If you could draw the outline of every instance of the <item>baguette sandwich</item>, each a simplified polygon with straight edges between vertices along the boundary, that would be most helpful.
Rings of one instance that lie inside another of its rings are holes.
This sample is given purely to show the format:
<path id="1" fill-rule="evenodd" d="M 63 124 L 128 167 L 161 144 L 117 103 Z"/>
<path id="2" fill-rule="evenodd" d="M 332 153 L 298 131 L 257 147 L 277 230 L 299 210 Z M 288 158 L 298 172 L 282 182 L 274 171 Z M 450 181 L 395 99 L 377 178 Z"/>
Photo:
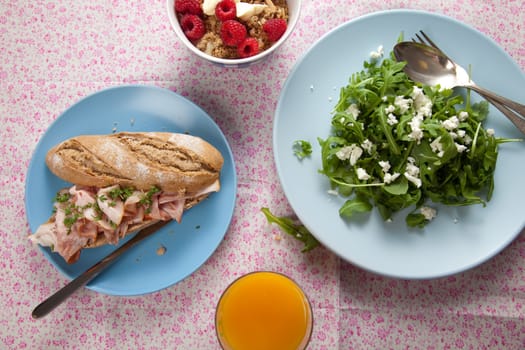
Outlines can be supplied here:
<path id="1" fill-rule="evenodd" d="M 161 132 L 146 132 L 142 133 L 122 132 L 109 135 L 84 135 L 71 138 L 53 147 L 46 155 L 46 164 L 52 173 L 64 180 L 73 184 L 70 188 L 60 190 L 55 198 L 53 213 L 47 222 L 41 225 L 29 239 L 35 243 L 49 247 L 60 255 L 69 263 L 77 262 L 82 249 L 96 247 L 106 244 L 115 244 L 126 235 L 162 220 L 172 220 L 181 221 L 183 212 L 206 198 L 209 194 L 220 190 L 220 173 L 224 161 L 220 152 L 207 142 L 197 137 L 184 134 Z"/>

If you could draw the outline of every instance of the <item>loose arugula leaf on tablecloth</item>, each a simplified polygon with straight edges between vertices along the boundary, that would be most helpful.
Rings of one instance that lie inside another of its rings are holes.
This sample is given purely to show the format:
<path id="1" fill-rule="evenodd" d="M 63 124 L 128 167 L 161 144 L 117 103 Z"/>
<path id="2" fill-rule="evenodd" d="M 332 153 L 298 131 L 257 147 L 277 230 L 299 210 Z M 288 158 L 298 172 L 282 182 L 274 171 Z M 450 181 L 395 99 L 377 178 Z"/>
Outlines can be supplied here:
<path id="1" fill-rule="evenodd" d="M 305 226 L 301 224 L 296 222 L 288 217 L 278 217 L 272 214 L 268 208 L 261 208 L 261 210 L 264 214 L 267 220 L 271 224 L 277 224 L 282 231 L 290 235 L 299 241 L 303 242 L 304 246 L 301 252 L 306 252 L 312 250 L 320 244 L 317 240 L 308 230 Z"/>

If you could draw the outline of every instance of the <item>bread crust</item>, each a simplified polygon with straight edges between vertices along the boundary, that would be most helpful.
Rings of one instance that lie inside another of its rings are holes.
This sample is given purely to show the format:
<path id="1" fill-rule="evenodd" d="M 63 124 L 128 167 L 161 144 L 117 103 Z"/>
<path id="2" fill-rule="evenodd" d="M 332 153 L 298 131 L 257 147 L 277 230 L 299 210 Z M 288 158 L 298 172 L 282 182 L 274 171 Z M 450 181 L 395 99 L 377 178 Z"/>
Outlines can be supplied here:
<path id="1" fill-rule="evenodd" d="M 122 132 L 108 135 L 84 135 L 71 138 L 62 142 L 47 152 L 46 163 L 51 172 L 62 179 L 78 185 L 100 187 L 105 187 L 117 184 L 124 186 L 131 186 L 140 190 L 148 190 L 155 186 L 159 187 L 162 191 L 178 193 L 190 197 L 218 180 L 224 160 L 220 152 L 209 143 L 198 137 L 185 134 L 162 132 Z"/>

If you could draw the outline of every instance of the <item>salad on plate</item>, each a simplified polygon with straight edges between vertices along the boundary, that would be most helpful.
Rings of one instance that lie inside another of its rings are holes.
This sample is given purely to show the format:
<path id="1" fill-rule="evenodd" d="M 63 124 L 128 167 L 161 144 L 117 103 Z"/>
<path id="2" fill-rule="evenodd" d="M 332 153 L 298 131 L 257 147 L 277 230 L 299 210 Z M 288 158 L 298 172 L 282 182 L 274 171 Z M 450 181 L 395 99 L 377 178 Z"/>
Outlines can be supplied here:
<path id="1" fill-rule="evenodd" d="M 436 204 L 459 206 L 479 204 L 484 206 L 491 198 L 494 188 L 494 174 L 500 144 L 517 140 L 497 137 L 493 129 L 485 129 L 483 124 L 488 114 L 488 105 L 486 101 L 471 104 L 469 92 L 464 96 L 438 86 L 426 86 L 412 81 L 403 71 L 406 62 L 397 62 L 392 53 L 385 57 L 381 45 L 363 65 L 363 70 L 355 73 L 351 76 L 347 85 L 341 88 L 339 98 L 332 114 L 330 135 L 318 138 L 322 154 L 322 168 L 318 171 L 328 177 L 332 188 L 329 193 L 347 198 L 339 211 L 341 217 L 348 219 L 355 215 L 377 209 L 384 220 L 391 220 L 394 214 L 405 208 L 414 207 L 405 219 L 409 227 L 425 227 L 437 214 Z M 293 146 L 295 155 L 302 160 L 312 152 L 311 144 L 303 140 L 297 140 Z"/>

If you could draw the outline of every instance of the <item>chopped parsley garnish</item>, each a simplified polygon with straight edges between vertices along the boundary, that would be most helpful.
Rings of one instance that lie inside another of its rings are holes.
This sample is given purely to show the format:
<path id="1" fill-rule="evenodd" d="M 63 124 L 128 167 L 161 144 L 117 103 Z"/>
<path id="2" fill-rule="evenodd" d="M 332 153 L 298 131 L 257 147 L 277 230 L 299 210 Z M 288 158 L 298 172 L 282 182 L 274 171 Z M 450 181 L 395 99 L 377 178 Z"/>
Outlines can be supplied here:
<path id="1" fill-rule="evenodd" d="M 61 191 L 57 193 L 54 199 L 54 202 L 63 203 L 67 202 L 70 198 L 71 196 L 68 192 Z"/>
<path id="2" fill-rule="evenodd" d="M 133 194 L 134 190 L 132 187 L 117 187 L 113 189 L 108 193 L 108 194 L 110 198 L 114 200 L 118 198 L 124 201 L 130 197 Z"/>
<path id="3" fill-rule="evenodd" d="M 151 206 L 153 202 L 153 196 L 156 194 L 160 192 L 160 188 L 154 186 L 140 199 L 139 203 L 145 206 L 146 208 L 146 213 L 150 213 L 151 211 Z"/>

